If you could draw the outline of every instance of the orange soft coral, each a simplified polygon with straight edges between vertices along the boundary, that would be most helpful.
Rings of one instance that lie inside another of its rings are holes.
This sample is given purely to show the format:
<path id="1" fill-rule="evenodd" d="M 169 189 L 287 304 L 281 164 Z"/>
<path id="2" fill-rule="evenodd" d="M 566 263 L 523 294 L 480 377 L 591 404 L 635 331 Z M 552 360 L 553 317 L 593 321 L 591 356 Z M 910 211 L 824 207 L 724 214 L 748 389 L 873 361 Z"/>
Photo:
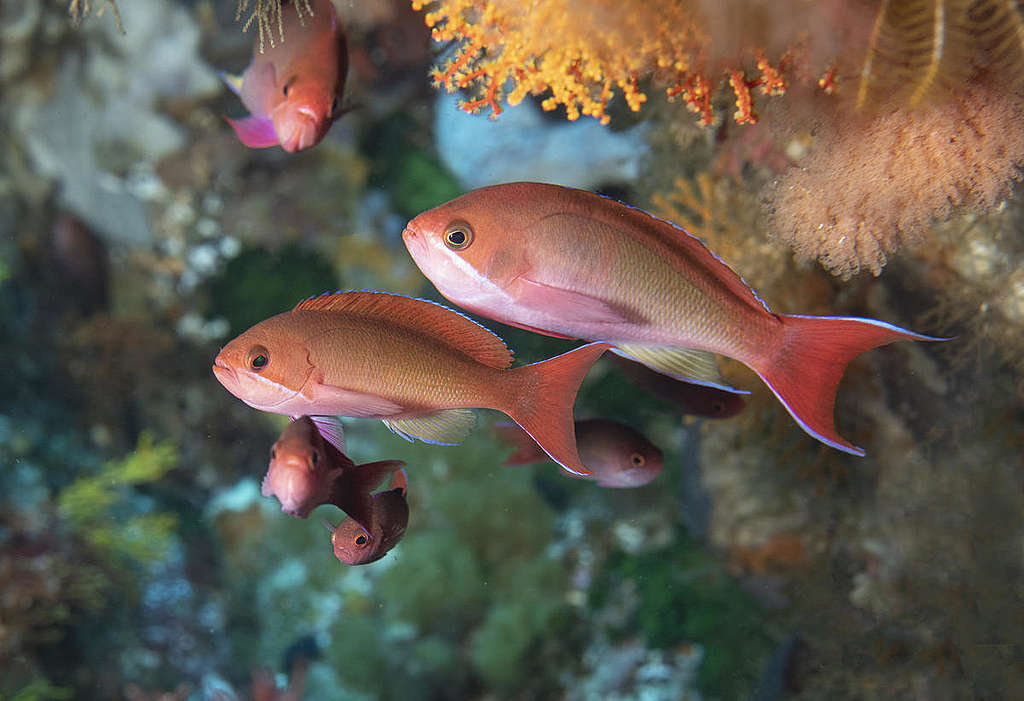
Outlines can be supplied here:
<path id="1" fill-rule="evenodd" d="M 945 220 L 959 207 L 981 212 L 990 210 L 1008 195 L 1012 180 L 1021 177 L 1016 167 L 1024 162 L 1024 93 L 991 81 L 962 87 L 947 98 L 914 108 L 904 105 L 861 117 L 836 108 L 830 120 L 818 127 L 816 148 L 805 161 L 778 180 L 767 197 L 772 228 L 784 240 L 792 245 L 801 259 L 818 258 L 832 273 L 847 278 L 865 268 L 877 275 L 893 250 L 922 241 L 932 219 Z"/>
<path id="2" fill-rule="evenodd" d="M 759 31 L 742 31 L 734 20 L 721 46 L 714 46 L 709 27 L 721 25 L 693 4 L 671 1 L 624 2 L 620 0 L 593 0 L 585 4 L 568 0 L 547 0 L 526 4 L 511 0 L 412 0 L 414 10 L 430 6 L 424 17 L 436 41 L 456 42 L 454 57 L 433 73 L 434 83 L 451 91 L 473 88 L 476 96 L 462 104 L 468 112 L 487 107 L 493 116 L 500 114 L 502 100 L 515 106 L 528 94 L 551 94 L 542 102 L 545 110 L 565 106 L 570 121 L 587 114 L 607 123 L 606 106 L 617 90 L 631 110 L 637 111 L 647 98 L 639 83 L 648 76 L 665 88 L 669 97 L 681 96 L 705 125 L 712 122 L 711 94 L 714 88 L 730 76 L 737 103 L 736 121 L 756 122 L 750 88 L 760 87 L 760 94 L 782 95 L 788 85 L 784 72 L 790 62 L 789 43 L 797 41 L 798 31 L 791 31 L 783 41 Z M 745 20 L 766 11 L 751 2 Z M 758 22 L 746 21 L 748 30 Z M 744 73 L 743 66 L 757 66 Z"/>

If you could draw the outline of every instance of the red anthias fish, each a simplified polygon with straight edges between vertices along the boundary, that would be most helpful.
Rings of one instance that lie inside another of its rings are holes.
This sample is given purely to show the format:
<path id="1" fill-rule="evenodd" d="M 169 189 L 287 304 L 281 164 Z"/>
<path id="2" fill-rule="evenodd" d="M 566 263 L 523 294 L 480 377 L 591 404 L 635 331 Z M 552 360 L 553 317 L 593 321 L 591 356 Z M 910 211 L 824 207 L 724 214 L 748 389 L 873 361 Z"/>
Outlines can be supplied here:
<path id="1" fill-rule="evenodd" d="M 641 363 L 613 354 L 610 358 L 620 370 L 634 385 L 648 391 L 659 399 L 672 405 L 681 413 L 715 419 L 730 418 L 740 413 L 745 407 L 745 400 L 742 395 L 729 390 L 678 380 L 650 369 Z"/>
<path id="2" fill-rule="evenodd" d="M 723 388 L 714 353 L 739 360 L 759 375 L 805 431 L 828 445 L 859 456 L 865 453 L 837 434 L 833 414 L 836 389 L 849 361 L 864 351 L 896 340 L 939 340 L 872 319 L 774 314 L 746 283 L 697 239 L 675 225 L 635 208 L 585 191 L 540 183 L 512 183 L 478 189 L 415 217 L 402 234 L 413 260 L 444 296 L 466 309 L 501 322 L 552 335 L 609 342 L 616 352 L 675 378 Z"/>
<path id="3" fill-rule="evenodd" d="M 399 470 L 393 474 L 390 489 L 370 495 L 372 500 L 368 523 L 364 525 L 350 517 L 335 527 L 325 520 L 325 524 L 331 532 L 331 540 L 335 555 L 341 562 L 351 565 L 367 564 L 379 560 L 401 540 L 406 530 L 409 517 L 409 509 L 406 496 L 407 488 L 407 477 L 404 470 Z"/>
<path id="4" fill-rule="evenodd" d="M 513 355 L 500 338 L 465 316 L 433 302 L 377 292 L 347 292 L 310 297 L 292 310 L 261 322 L 228 343 L 217 356 L 212 370 L 227 390 L 254 408 L 295 417 L 302 415 L 380 418 L 394 431 L 407 438 L 448 445 L 459 443 L 476 424 L 472 408 L 492 408 L 506 413 L 532 436 L 556 462 L 576 474 L 589 474 L 577 455 L 573 426 L 573 406 L 580 382 L 608 344 L 589 344 L 549 360 L 509 370 Z"/>
<path id="5" fill-rule="evenodd" d="M 305 519 L 316 507 L 331 502 L 362 522 L 369 522 L 368 502 L 366 496 L 385 476 L 404 465 L 402 461 L 382 461 L 357 466 L 346 456 L 343 433 L 339 424 L 323 432 L 309 416 L 302 416 L 288 425 L 272 447 L 269 468 L 262 484 L 262 496 L 278 498 L 284 512 Z M 372 486 L 366 487 L 363 482 L 377 480 Z M 329 426 L 330 420 L 321 420 L 320 425 Z"/>
<path id="6" fill-rule="evenodd" d="M 638 487 L 647 484 L 660 474 L 663 468 L 663 453 L 636 429 L 619 422 L 606 419 L 588 419 L 575 422 L 576 441 L 581 460 L 593 474 L 585 479 L 596 481 L 599 486 L 618 488 Z M 523 465 L 547 460 L 547 456 L 531 438 L 515 425 L 507 423 L 497 423 L 494 428 L 503 439 L 518 448 L 505 462 L 506 465 Z"/>
<path id="7" fill-rule="evenodd" d="M 305 3 L 284 1 L 282 5 L 284 36 L 277 44 L 265 46 L 261 54 L 259 42 L 254 48 L 253 59 L 241 77 L 224 76 L 225 81 L 241 98 L 251 116 L 237 120 L 226 118 L 244 144 L 255 149 L 279 145 L 290 154 L 314 146 L 323 138 L 332 123 L 341 113 L 341 100 L 348 67 L 348 58 L 345 35 L 339 23 L 331 0 L 308 0 L 314 15 L 299 15 Z"/>

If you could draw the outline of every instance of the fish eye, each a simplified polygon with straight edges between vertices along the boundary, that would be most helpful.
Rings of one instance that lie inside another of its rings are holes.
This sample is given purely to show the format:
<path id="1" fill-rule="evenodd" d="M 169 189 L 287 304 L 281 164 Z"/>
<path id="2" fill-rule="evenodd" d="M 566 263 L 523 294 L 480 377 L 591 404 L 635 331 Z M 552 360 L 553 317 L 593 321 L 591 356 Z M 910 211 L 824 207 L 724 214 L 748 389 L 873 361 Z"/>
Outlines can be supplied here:
<path id="1" fill-rule="evenodd" d="M 287 83 L 283 86 L 282 91 L 284 96 L 287 97 L 289 93 L 289 91 L 290 83 Z"/>
<path id="2" fill-rule="evenodd" d="M 271 460 L 276 460 L 276 448 L 272 447 L 271 452 Z"/>
<path id="3" fill-rule="evenodd" d="M 638 453 L 633 453 L 630 457 L 630 462 L 634 468 L 639 468 L 644 466 L 646 462 L 645 458 L 642 454 Z"/>
<path id="4" fill-rule="evenodd" d="M 364 547 L 368 541 L 368 537 L 364 534 L 359 534 L 354 540 L 354 544 L 358 547 Z"/>
<path id="5" fill-rule="evenodd" d="M 464 222 L 456 222 L 448 226 L 444 234 L 444 241 L 446 246 L 453 250 L 462 250 L 469 246 L 473 240 L 473 232 L 469 225 Z"/>
<path id="6" fill-rule="evenodd" d="M 258 372 L 262 370 L 269 362 L 269 356 L 266 348 L 258 345 L 253 347 L 249 352 L 249 364 L 250 368 Z"/>
<path id="7" fill-rule="evenodd" d="M 314 466 L 318 464 L 319 452 L 317 451 L 313 451 L 312 456 L 312 463 Z"/>

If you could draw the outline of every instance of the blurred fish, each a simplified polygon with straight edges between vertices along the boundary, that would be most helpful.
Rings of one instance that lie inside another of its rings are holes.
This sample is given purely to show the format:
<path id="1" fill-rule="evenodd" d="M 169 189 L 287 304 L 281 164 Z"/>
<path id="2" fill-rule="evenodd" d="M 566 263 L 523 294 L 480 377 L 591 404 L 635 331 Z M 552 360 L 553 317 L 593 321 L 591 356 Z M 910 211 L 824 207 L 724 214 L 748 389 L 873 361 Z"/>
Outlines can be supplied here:
<path id="1" fill-rule="evenodd" d="M 650 369 L 641 363 L 633 361 L 618 355 L 612 355 L 611 359 L 634 385 L 648 391 L 659 399 L 674 406 L 682 413 L 709 418 L 720 419 L 729 418 L 738 414 L 745 408 L 745 400 L 742 395 L 722 389 L 678 380 Z"/>
<path id="2" fill-rule="evenodd" d="M 48 251 L 48 261 L 54 284 L 64 302 L 76 308 L 84 317 L 109 307 L 109 293 L 110 271 L 108 250 L 102 240 L 79 219 L 68 213 L 62 213 L 56 217 L 50 231 Z"/>
<path id="3" fill-rule="evenodd" d="M 278 44 L 262 47 L 256 43 L 251 63 L 241 76 L 221 75 L 229 86 L 240 97 L 251 116 L 237 120 L 226 118 L 244 144 L 255 149 L 279 145 L 287 152 L 295 152 L 314 146 L 323 138 L 332 123 L 341 113 L 341 102 L 348 65 L 346 37 L 339 23 L 331 0 L 309 0 L 314 16 L 300 14 L 305 3 L 284 0 L 282 9 L 284 37 Z"/>
<path id="4" fill-rule="evenodd" d="M 622 423 L 605 419 L 588 419 L 575 422 L 576 441 L 581 461 L 593 474 L 585 479 L 595 480 L 599 486 L 617 488 L 639 487 L 650 482 L 661 473 L 663 466 L 663 453 L 641 433 Z M 506 465 L 519 465 L 548 460 L 547 456 L 529 436 L 515 425 L 503 422 L 495 425 L 495 429 L 501 438 L 518 448 L 505 462 Z"/>
<path id="5" fill-rule="evenodd" d="M 350 517 L 335 527 L 325 520 L 326 525 L 331 532 L 331 540 L 336 557 L 342 562 L 351 565 L 368 564 L 380 559 L 400 541 L 404 534 L 408 523 L 409 511 L 406 495 L 407 489 L 407 478 L 405 470 L 399 470 L 393 474 L 391 486 L 388 490 L 372 494 L 372 506 L 368 523 L 364 525 Z"/>
<path id="6" fill-rule="evenodd" d="M 579 384 L 593 363 L 609 346 L 592 343 L 546 361 L 508 370 L 513 356 L 500 338 L 467 317 L 432 302 L 377 292 L 348 292 L 323 295 L 300 302 L 293 310 L 262 321 L 227 344 L 218 355 L 212 370 L 228 391 L 254 408 L 295 417 L 303 414 L 380 418 L 394 431 L 407 438 L 448 445 L 459 443 L 476 424 L 472 408 L 494 408 L 507 414 L 520 425 L 563 467 L 578 474 L 590 474 L 580 463 L 575 444 L 572 410 Z"/>
<path id="7" fill-rule="evenodd" d="M 316 507 L 326 503 L 333 503 L 344 510 L 361 523 L 368 523 L 370 519 L 368 495 L 389 474 L 404 464 L 400 461 L 382 461 L 357 466 L 345 455 L 343 434 L 339 423 L 336 428 L 321 430 L 318 426 L 336 422 L 331 419 L 315 421 L 308 416 L 302 416 L 288 425 L 272 448 L 270 465 L 262 484 L 262 496 L 277 496 L 284 512 L 305 519 Z"/>
<path id="8" fill-rule="evenodd" d="M 761 377 L 803 429 L 826 444 L 854 455 L 865 453 L 844 439 L 835 430 L 833 413 L 836 390 L 848 362 L 862 352 L 896 340 L 938 340 L 876 320 L 841 317 L 814 317 L 774 314 L 740 278 L 697 239 L 675 225 L 618 202 L 585 191 L 538 183 L 512 183 L 478 189 L 415 217 L 402 235 L 415 262 L 443 295 L 462 307 L 496 320 L 549 335 L 604 341 L 616 345 L 615 351 L 668 376 L 736 392 L 722 382 L 714 353 L 742 361 Z"/>

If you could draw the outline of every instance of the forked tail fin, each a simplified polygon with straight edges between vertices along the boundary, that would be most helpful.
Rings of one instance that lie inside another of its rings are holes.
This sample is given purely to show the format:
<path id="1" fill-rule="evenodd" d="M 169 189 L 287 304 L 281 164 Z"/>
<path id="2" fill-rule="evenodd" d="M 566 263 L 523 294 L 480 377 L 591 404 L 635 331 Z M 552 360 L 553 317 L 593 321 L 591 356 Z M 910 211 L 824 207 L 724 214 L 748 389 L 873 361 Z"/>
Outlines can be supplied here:
<path id="1" fill-rule="evenodd" d="M 514 394 L 502 409 L 531 436 L 550 458 L 573 474 L 584 476 L 592 474 L 580 461 L 576 445 L 573 411 L 576 395 L 584 377 L 597 359 L 612 346 L 604 343 L 591 343 L 551 359 L 509 371 Z"/>
<path id="2" fill-rule="evenodd" d="M 899 340 L 939 341 L 947 339 L 918 334 L 878 320 L 844 317 L 822 317 L 779 315 L 784 325 L 778 345 L 762 367 L 753 367 L 801 427 L 812 436 L 837 449 L 859 456 L 866 455 L 864 450 L 851 444 L 838 434 L 834 425 L 834 402 L 839 383 L 849 362 L 867 350 Z"/>

